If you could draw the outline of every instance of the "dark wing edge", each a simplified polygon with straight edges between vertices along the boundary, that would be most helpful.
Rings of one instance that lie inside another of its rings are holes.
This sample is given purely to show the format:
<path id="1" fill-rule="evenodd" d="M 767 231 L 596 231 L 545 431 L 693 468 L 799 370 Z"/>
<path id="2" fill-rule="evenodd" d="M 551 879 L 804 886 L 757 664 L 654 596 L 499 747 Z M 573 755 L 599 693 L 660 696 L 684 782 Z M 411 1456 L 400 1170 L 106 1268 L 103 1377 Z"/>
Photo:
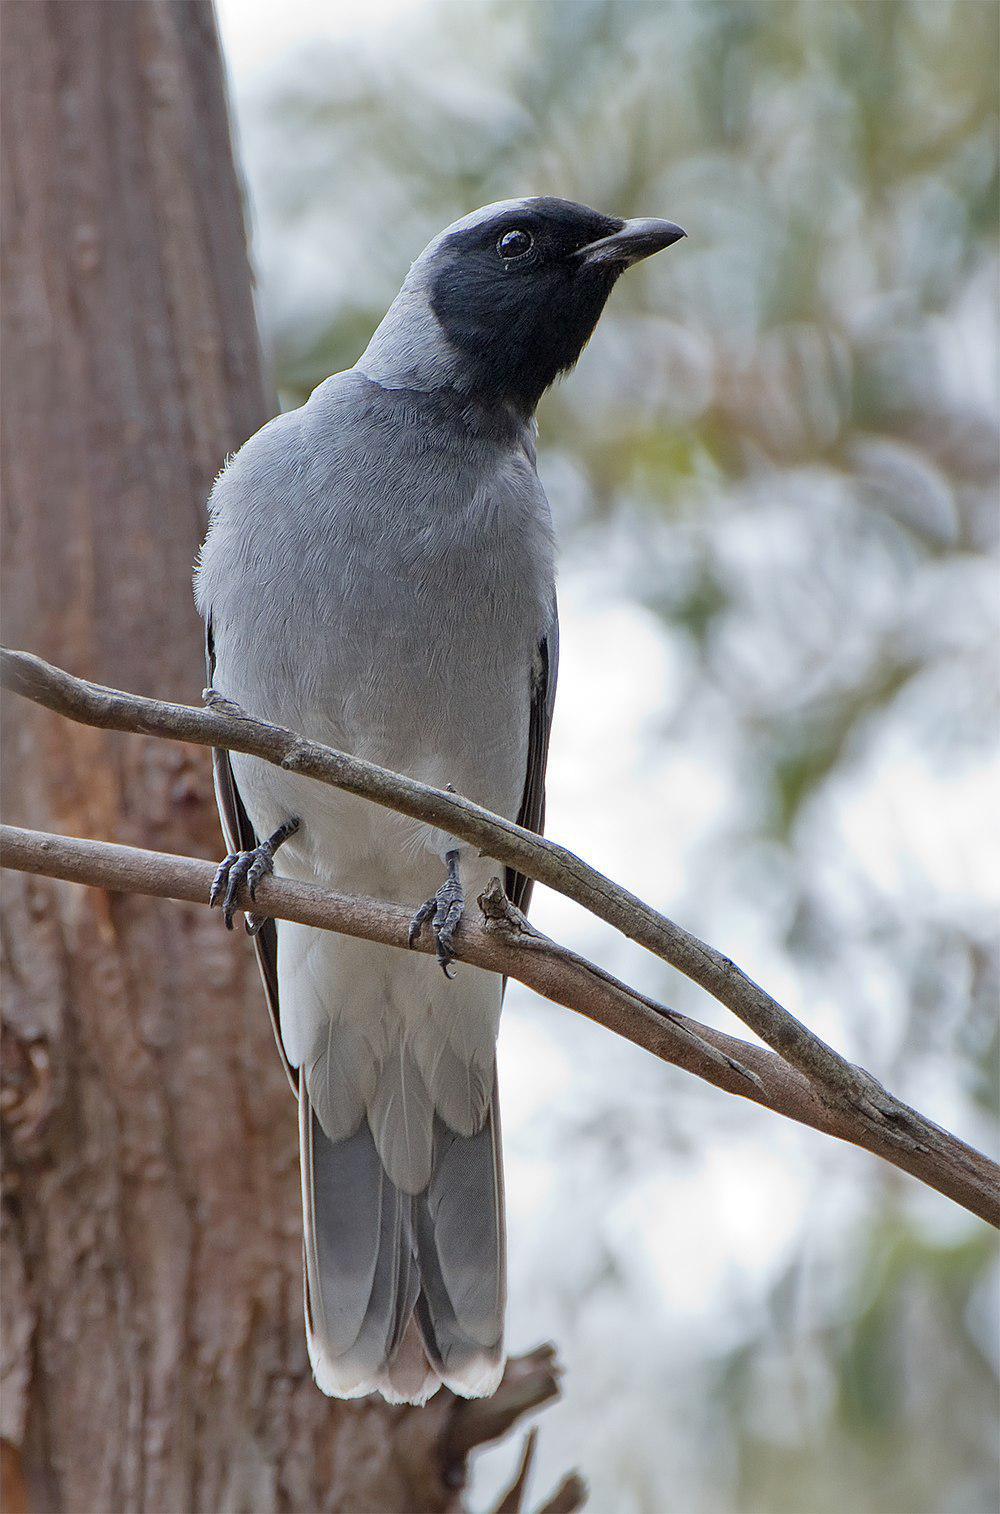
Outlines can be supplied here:
<path id="1" fill-rule="evenodd" d="M 228 851 L 253 850 L 259 841 L 240 796 L 233 772 L 229 751 L 213 747 L 213 776 L 216 799 Z M 256 955 L 276 1044 L 292 1091 L 298 1097 L 298 1076 L 287 1058 L 281 1037 L 277 966 L 277 930 L 275 920 L 267 919 L 253 938 Z M 213 685 L 215 661 L 211 616 L 206 619 L 206 673 L 208 687 Z"/>
<path id="2" fill-rule="evenodd" d="M 527 768 L 523 793 L 516 823 L 538 834 L 543 834 L 545 817 L 545 778 L 558 672 L 559 634 L 557 609 L 553 603 L 552 617 L 538 648 L 537 661 L 532 671 Z M 510 867 L 505 872 L 505 892 L 516 907 L 526 914 L 529 908 L 534 884 L 532 880 Z"/>

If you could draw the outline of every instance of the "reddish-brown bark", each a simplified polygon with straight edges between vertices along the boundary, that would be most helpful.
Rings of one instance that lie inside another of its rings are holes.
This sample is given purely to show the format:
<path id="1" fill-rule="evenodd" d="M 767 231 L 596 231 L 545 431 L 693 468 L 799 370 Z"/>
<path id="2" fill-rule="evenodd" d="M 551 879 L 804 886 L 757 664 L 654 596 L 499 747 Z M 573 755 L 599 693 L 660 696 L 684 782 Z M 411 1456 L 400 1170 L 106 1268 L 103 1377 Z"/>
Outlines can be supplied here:
<path id="1" fill-rule="evenodd" d="M 446 1451 L 458 1406 L 443 1393 L 423 1412 L 327 1401 L 310 1381 L 302 1330 L 295 1110 L 277 1057 L 250 950 L 204 910 L 6 873 L 4 923 L 3 1506 L 100 1514 L 205 1510 L 457 1510 L 464 1457 Z M 6 0 L 3 9 L 4 635 L 92 677 L 192 701 L 203 686 L 201 631 L 190 596 L 191 563 L 204 526 L 204 499 L 220 462 L 267 418 L 271 401 L 262 372 L 214 16 L 204 0 Z M 220 848 L 206 753 L 72 725 L 27 706 L 4 723 L 4 808 L 8 820 L 209 856 Z M 535 1362 L 540 1398 L 551 1365 Z"/>

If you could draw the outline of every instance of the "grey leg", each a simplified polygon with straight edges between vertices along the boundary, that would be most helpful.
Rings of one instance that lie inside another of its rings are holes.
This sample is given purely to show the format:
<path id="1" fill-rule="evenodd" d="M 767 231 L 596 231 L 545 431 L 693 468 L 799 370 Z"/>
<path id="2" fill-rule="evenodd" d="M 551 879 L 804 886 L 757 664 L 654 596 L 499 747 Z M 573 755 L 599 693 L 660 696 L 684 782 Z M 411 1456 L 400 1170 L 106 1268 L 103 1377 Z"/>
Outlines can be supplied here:
<path id="1" fill-rule="evenodd" d="M 417 910 L 411 920 L 408 935 L 408 943 L 412 948 L 425 922 L 431 920 L 437 947 L 437 959 L 446 977 L 451 978 L 450 964 L 454 959 L 453 941 L 455 933 L 464 913 L 465 899 L 459 876 L 459 851 L 451 850 L 445 855 L 449 874 L 440 889 Z"/>

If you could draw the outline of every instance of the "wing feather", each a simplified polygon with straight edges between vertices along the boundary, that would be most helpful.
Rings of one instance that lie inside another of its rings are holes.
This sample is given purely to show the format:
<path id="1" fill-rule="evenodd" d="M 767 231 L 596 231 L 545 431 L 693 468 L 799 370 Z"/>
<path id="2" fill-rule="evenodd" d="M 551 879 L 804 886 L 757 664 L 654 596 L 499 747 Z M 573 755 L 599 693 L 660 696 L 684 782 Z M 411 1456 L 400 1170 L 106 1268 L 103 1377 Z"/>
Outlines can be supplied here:
<path id="1" fill-rule="evenodd" d="M 213 775 L 216 798 L 227 846 L 230 851 L 251 850 L 260 844 L 239 793 L 228 751 L 213 747 Z M 256 955 L 276 1043 L 292 1092 L 298 1095 L 298 1078 L 286 1055 L 281 1034 L 277 966 L 277 930 L 274 920 L 266 920 L 253 938 Z M 208 687 L 212 687 L 215 667 L 215 659 L 211 617 L 206 620 L 206 670 Z"/>
<path id="2" fill-rule="evenodd" d="M 557 608 L 553 602 L 551 621 L 538 647 L 538 659 L 532 673 L 527 770 L 521 804 L 517 819 L 518 824 L 539 834 L 543 834 L 545 817 L 545 779 L 558 670 L 559 636 Z M 505 871 L 505 892 L 518 909 L 527 914 L 533 890 L 533 880 L 508 867 Z"/>

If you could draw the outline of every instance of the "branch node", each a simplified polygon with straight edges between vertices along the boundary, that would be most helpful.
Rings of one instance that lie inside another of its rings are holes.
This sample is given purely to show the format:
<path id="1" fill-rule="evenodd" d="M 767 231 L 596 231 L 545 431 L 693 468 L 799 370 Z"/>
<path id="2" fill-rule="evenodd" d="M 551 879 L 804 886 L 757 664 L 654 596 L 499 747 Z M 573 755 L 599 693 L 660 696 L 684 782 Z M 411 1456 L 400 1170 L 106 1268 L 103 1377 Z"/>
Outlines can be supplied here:
<path id="1" fill-rule="evenodd" d="M 301 743 L 296 742 L 282 755 L 279 766 L 284 770 L 296 772 L 302 768 L 308 756 L 307 748 Z"/>
<path id="2" fill-rule="evenodd" d="M 452 834 L 496 860 L 574 900 L 713 994 L 771 1048 L 775 1058 L 762 1060 L 758 1050 L 671 1014 L 532 928 L 495 879 L 480 899 L 484 933 L 495 933 L 486 956 L 521 953 L 523 968 L 500 967 L 559 1001 L 581 1009 L 555 981 L 586 974 L 586 990 L 614 996 L 615 1003 L 581 1011 L 667 1060 L 690 1066 L 687 1049 L 678 1055 L 680 1037 L 698 1050 L 699 1075 L 869 1150 L 913 1174 L 994 1224 L 1000 1215 L 996 1164 L 899 1101 L 862 1069 L 855 1068 L 724 956 L 601 874 L 564 847 L 493 814 L 461 796 L 423 784 L 251 716 L 216 690 L 205 691 L 207 710 L 145 698 L 80 680 L 26 652 L 0 652 L 0 684 L 59 714 L 96 727 L 167 737 L 239 752 L 315 779 Z M 109 869 L 134 891 L 202 900 L 203 892 L 193 875 L 203 864 L 146 852 L 124 860 L 126 850 L 8 829 L 3 838 L 18 854 L 14 867 L 106 887 Z M 347 926 L 327 915 L 319 925 L 368 938 L 372 924 Z M 327 912 L 333 899 L 310 895 L 295 906 L 312 914 L 318 901 Z M 398 930 L 380 918 L 380 931 L 396 946 Z M 669 1026 L 673 1047 L 650 1030 Z M 636 1012 L 643 1007 L 656 1018 L 638 1025 Z M 183 892 L 175 871 L 168 883 L 162 868 L 183 872 Z M 232 732 L 220 732 L 220 715 L 231 719 Z"/>
<path id="3" fill-rule="evenodd" d="M 215 713 L 224 715 L 234 719 L 246 720 L 249 718 L 246 711 L 236 702 L 212 687 L 207 687 L 202 692 L 202 697 L 206 707 Z"/>
<path id="4" fill-rule="evenodd" d="M 494 876 L 485 892 L 478 897 L 478 903 L 483 915 L 486 928 L 509 938 L 515 938 L 523 944 L 526 937 L 540 939 L 541 933 L 534 929 L 526 917 L 513 903 L 506 894 L 499 878 Z"/>

